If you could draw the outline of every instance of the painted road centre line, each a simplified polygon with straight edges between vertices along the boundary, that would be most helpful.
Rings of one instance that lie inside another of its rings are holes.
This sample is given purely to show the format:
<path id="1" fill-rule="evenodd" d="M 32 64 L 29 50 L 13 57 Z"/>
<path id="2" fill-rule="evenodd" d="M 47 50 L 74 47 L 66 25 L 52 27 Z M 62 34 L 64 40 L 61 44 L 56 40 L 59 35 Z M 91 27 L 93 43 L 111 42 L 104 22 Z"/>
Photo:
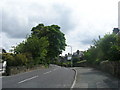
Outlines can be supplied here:
<path id="1" fill-rule="evenodd" d="M 51 73 L 53 71 L 48 71 L 50 72 L 43 73 L 46 74 Z"/>
<path id="2" fill-rule="evenodd" d="M 17 83 L 19 83 L 19 84 L 30 80 L 38 77 L 39 76 L 35 76 L 21 81 Z"/>

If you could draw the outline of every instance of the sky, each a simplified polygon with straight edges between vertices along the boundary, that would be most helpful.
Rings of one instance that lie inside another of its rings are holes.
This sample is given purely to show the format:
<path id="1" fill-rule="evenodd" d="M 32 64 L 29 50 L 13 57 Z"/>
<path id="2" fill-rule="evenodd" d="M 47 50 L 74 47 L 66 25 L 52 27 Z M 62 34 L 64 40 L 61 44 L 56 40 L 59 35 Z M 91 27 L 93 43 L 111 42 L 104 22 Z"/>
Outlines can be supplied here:
<path id="1" fill-rule="evenodd" d="M 113 28 L 119 27 L 118 26 L 118 1 L 120 0 L 2 0 L 2 3 L 0 3 L 0 46 L 8 51 L 11 49 L 11 46 L 15 46 L 21 42 L 26 39 L 26 36 L 30 35 L 32 27 L 34 27 L 39 24 L 42 23 L 47 26 L 53 24 L 58 25 L 62 28 L 60 30 L 65 34 L 67 46 L 68 45 L 72 46 L 72 52 L 79 50 L 84 51 L 82 50 L 87 50 L 92 44 L 93 39 L 97 39 L 100 34 L 101 38 L 103 36 L 107 33 L 112 33 Z M 63 52 L 63 55 L 70 52 L 71 51 L 70 47 L 66 47 L 66 51 Z"/>

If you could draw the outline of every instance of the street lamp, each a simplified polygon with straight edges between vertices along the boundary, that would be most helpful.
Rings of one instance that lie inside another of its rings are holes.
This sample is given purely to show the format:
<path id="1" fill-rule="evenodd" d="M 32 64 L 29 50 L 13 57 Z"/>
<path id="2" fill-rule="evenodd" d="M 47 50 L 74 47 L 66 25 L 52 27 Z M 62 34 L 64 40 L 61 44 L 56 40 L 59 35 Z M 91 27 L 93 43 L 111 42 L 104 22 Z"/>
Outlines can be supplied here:
<path id="1" fill-rule="evenodd" d="M 70 45 L 66 45 L 71 48 L 71 68 L 72 66 L 72 46 Z"/>

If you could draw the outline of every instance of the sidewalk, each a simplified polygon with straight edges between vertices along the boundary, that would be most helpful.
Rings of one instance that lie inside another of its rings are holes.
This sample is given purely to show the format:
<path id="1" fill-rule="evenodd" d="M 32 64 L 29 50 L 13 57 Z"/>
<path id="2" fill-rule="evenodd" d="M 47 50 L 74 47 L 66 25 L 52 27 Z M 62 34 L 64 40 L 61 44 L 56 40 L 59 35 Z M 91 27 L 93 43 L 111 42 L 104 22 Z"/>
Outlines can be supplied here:
<path id="1" fill-rule="evenodd" d="M 76 82 L 74 88 L 118 88 L 119 87 L 120 89 L 120 82 L 117 78 L 115 78 L 112 76 L 106 73 L 104 73 L 95 69 L 87 67 L 75 67 L 75 69 L 77 72 Z M 119 83 L 117 82 L 119 81 Z"/>

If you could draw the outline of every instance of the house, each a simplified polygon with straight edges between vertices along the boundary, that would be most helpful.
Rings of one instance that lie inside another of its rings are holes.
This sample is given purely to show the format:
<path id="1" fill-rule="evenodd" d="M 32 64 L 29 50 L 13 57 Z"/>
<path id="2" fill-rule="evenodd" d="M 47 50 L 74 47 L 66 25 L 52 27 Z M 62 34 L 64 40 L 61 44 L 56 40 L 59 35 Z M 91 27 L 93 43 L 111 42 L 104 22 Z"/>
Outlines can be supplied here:
<path id="1" fill-rule="evenodd" d="M 113 31 L 114 34 L 116 34 L 120 32 L 119 28 L 114 28 Z"/>
<path id="2" fill-rule="evenodd" d="M 120 38 L 120 29 L 118 28 L 114 28 L 113 30 L 113 34 L 115 34 L 119 36 Z"/>
<path id="3" fill-rule="evenodd" d="M 83 51 L 81 51 L 77 50 L 77 51 L 73 53 L 73 57 L 77 57 L 82 58 L 83 56 Z"/>

